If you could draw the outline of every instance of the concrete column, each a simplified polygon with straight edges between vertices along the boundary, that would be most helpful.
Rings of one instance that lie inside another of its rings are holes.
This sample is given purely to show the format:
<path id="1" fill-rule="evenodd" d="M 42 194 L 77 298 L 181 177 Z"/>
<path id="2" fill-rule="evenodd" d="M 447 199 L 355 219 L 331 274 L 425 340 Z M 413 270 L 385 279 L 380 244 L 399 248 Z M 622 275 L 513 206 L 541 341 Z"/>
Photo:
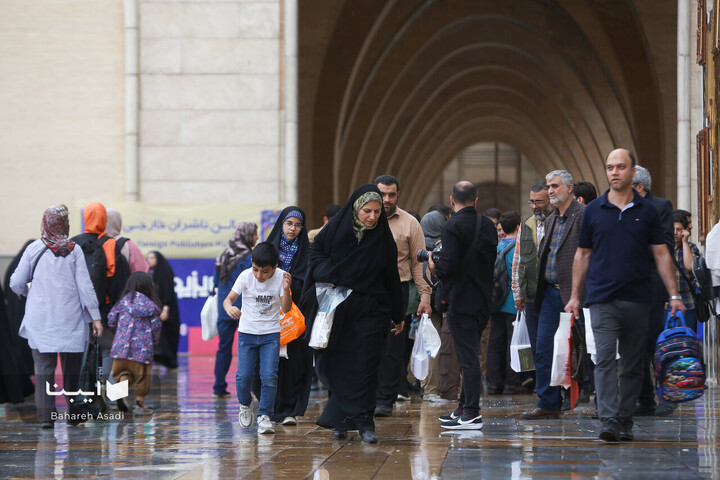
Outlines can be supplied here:
<path id="1" fill-rule="evenodd" d="M 124 0 L 125 72 L 125 201 L 132 202 L 138 200 L 138 124 L 139 106 L 138 102 L 139 84 L 139 56 L 137 0 Z"/>
<path id="2" fill-rule="evenodd" d="M 284 201 L 293 204 L 297 202 L 298 129 L 298 24 L 298 0 L 285 0 L 284 9 L 284 137 Z"/>
<path id="3" fill-rule="evenodd" d="M 678 0 L 677 49 L 677 170 L 677 197 L 676 208 L 691 210 L 690 164 L 691 142 L 690 119 L 691 92 L 690 75 L 691 61 L 690 57 L 691 21 L 691 3 L 686 0 Z M 696 30 L 692 29 L 693 37 Z"/>

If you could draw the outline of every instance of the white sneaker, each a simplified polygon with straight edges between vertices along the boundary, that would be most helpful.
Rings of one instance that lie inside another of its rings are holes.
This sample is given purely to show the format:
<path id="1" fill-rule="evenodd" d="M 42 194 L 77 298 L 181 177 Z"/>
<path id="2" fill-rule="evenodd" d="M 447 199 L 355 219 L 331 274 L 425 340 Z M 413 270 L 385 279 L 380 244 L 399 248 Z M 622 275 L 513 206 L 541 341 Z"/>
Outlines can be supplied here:
<path id="1" fill-rule="evenodd" d="M 398 394 L 397 397 L 397 401 L 403 402 L 404 401 L 410 401 L 410 397 L 409 396 L 401 395 L 403 394 Z"/>
<path id="2" fill-rule="evenodd" d="M 295 417 L 293 416 L 286 416 L 282 422 L 282 425 L 288 426 L 292 426 L 297 425 L 297 421 Z"/>
<path id="3" fill-rule="evenodd" d="M 257 420 L 258 426 L 258 434 L 274 434 L 275 432 L 273 424 L 268 415 L 260 415 Z"/>
<path id="4" fill-rule="evenodd" d="M 254 422 L 254 417 L 253 413 L 252 406 L 245 406 L 241 404 L 240 405 L 239 417 L 238 415 L 240 425 L 245 428 L 248 428 L 252 426 Z"/>

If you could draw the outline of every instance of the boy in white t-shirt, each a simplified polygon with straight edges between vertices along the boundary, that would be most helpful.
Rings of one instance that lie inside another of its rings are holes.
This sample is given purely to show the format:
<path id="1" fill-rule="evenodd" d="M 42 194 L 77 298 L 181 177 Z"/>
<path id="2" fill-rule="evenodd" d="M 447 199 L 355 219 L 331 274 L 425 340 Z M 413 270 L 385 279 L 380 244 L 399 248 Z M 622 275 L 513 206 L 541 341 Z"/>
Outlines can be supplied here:
<path id="1" fill-rule="evenodd" d="M 281 326 L 280 321 L 292 305 L 290 289 L 291 275 L 277 267 L 279 255 L 278 251 L 271 243 L 261 242 L 252 250 L 252 268 L 245 270 L 239 275 L 230 292 L 223 303 L 223 308 L 232 319 L 240 319 L 238 331 L 238 359 L 236 379 L 237 394 L 240 405 L 239 422 L 245 428 L 251 427 L 253 423 L 251 388 L 258 360 L 262 388 L 258 416 L 258 433 L 274 433 L 273 423 L 270 419 L 273 414 L 275 397 L 277 386 Z M 242 311 L 232 304 L 242 294 Z"/>

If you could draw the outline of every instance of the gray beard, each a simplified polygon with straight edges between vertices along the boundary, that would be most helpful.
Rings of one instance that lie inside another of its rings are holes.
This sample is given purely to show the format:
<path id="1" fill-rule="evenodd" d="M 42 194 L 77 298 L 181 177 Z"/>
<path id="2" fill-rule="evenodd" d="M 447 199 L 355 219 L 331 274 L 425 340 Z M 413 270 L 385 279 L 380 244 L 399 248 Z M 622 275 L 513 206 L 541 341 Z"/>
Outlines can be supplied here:
<path id="1" fill-rule="evenodd" d="M 534 214 L 536 221 L 540 221 L 541 222 L 545 220 L 548 216 L 549 214 L 545 212 L 543 212 L 539 214 Z"/>

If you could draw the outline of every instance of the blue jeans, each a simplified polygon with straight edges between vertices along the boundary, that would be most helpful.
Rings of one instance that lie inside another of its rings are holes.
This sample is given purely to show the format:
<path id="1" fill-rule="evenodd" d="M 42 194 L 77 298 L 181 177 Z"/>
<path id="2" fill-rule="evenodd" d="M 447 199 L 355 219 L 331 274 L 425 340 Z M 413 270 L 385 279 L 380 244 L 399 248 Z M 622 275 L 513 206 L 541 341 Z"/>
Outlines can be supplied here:
<path id="1" fill-rule="evenodd" d="M 559 290 L 550 286 L 546 286 L 543 296 L 541 308 L 538 319 L 538 325 L 535 356 L 536 378 L 536 387 L 539 400 L 537 406 L 544 409 L 555 410 L 560 408 L 562 404 L 561 393 L 561 387 L 550 387 L 550 381 L 553 357 L 554 337 L 559 325 L 560 313 L 564 311 L 564 305 Z"/>
<path id="2" fill-rule="evenodd" d="M 238 359 L 236 379 L 237 396 L 241 405 L 250 406 L 252 402 L 251 389 L 258 360 L 260 364 L 259 368 L 261 384 L 261 395 L 258 415 L 265 415 L 272 416 L 274 411 L 274 404 L 277 386 L 280 340 L 280 332 L 262 335 L 247 334 L 238 332 Z"/>
<path id="3" fill-rule="evenodd" d="M 232 359 L 232 348 L 239 321 L 232 319 L 219 319 L 217 324 L 219 339 L 218 349 L 216 353 L 215 368 L 214 367 L 215 381 L 213 388 L 213 393 L 219 395 L 223 394 L 227 392 L 227 385 L 226 378 Z"/>

